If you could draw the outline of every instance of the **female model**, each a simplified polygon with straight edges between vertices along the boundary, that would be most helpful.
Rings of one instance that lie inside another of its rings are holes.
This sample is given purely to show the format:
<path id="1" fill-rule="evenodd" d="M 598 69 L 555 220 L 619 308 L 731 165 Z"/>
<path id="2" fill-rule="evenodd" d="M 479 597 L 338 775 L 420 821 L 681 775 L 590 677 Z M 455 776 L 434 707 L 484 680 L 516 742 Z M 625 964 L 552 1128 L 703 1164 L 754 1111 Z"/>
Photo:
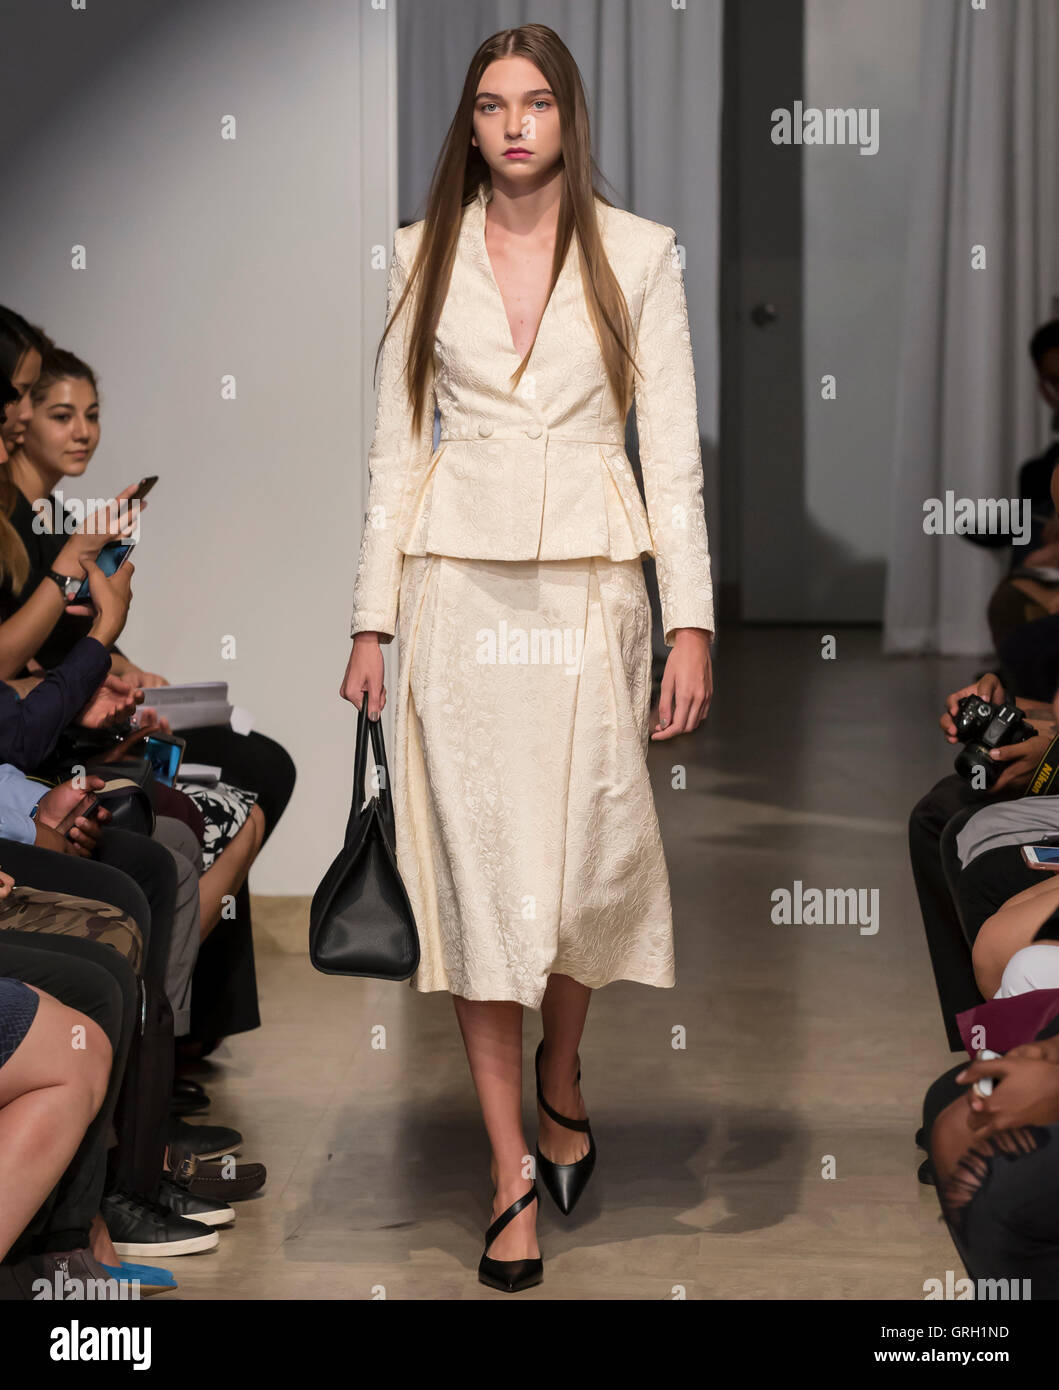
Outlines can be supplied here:
<path id="1" fill-rule="evenodd" d="M 385 701 L 381 644 L 400 634 L 393 787 L 398 860 L 420 932 L 421 960 L 412 987 L 451 992 L 491 1146 L 495 1201 L 478 1277 L 508 1292 L 541 1282 L 542 1268 L 535 1232 L 537 1191 L 522 1126 L 522 1008 L 540 1009 L 544 1035 L 536 1060 L 539 1122 L 536 1168 L 563 1212 L 570 1212 L 593 1168 L 595 1150 L 581 1093 L 578 1049 L 592 990 L 618 978 L 664 987 L 674 984 L 669 886 L 645 759 L 650 705 L 650 611 L 639 555 L 655 554 L 669 655 L 662 684 L 657 739 L 694 730 L 709 706 L 713 609 L 690 335 L 674 230 L 614 208 L 593 190 L 587 112 L 580 73 L 555 32 L 533 23 L 492 36 L 475 54 L 431 187 L 426 218 L 395 234 L 366 520 L 354 597 L 353 646 L 341 694 L 377 719 Z M 635 394 L 648 516 L 624 450 L 624 424 Z M 432 451 L 434 401 L 441 412 L 440 447 Z"/>

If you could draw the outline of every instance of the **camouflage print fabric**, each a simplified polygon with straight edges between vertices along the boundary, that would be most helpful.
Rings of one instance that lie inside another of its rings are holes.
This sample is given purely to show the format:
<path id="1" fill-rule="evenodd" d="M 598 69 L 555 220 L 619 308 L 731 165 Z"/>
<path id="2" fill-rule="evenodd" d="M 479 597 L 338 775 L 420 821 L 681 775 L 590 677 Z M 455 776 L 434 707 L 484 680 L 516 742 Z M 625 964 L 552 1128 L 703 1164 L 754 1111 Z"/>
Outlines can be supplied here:
<path id="1" fill-rule="evenodd" d="M 139 975 L 142 957 L 142 936 L 136 921 L 112 905 L 71 895 L 15 886 L 6 897 L 0 898 L 0 930 L 12 930 L 66 935 L 110 944 L 126 959 L 133 970 Z"/>

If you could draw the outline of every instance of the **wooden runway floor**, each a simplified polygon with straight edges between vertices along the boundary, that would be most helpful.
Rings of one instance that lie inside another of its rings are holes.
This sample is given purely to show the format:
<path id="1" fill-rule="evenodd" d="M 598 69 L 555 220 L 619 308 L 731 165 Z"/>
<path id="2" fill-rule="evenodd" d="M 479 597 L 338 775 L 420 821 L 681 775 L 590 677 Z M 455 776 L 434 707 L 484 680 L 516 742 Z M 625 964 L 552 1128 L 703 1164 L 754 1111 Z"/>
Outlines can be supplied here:
<path id="1" fill-rule="evenodd" d="M 934 1190 L 917 1184 L 914 1140 L 924 1088 L 956 1060 L 946 1047 L 907 859 L 906 822 L 912 804 L 953 761 L 936 725 L 943 694 L 970 679 L 972 663 L 883 660 L 877 631 L 837 631 L 837 660 L 822 661 L 817 630 L 756 630 L 726 633 L 717 656 L 718 695 L 707 724 L 693 738 L 651 747 L 651 767 L 674 893 L 678 985 L 673 991 L 616 983 L 594 997 L 582 1051 L 584 1092 L 599 1150 L 596 1173 L 574 1216 L 566 1220 L 543 1193 L 539 1225 L 546 1279 L 521 1299 L 922 1299 L 924 1280 L 963 1270 L 938 1216 Z M 184 1299 L 504 1299 L 475 1280 L 491 1197 L 486 1144 L 450 999 L 397 986 L 324 977 L 312 971 L 305 953 L 306 899 L 254 899 L 262 1029 L 227 1041 L 199 1074 L 213 1097 L 210 1121 L 235 1125 L 245 1134 L 244 1156 L 267 1163 L 270 1180 L 260 1197 L 236 1205 L 237 1220 L 214 1253 L 170 1260 Z M 773 924 L 772 892 L 798 883 L 806 888 L 878 889 L 879 928 Z M 525 1082 L 527 1138 L 535 1141 L 532 1064 L 540 1017 L 526 1013 Z"/>

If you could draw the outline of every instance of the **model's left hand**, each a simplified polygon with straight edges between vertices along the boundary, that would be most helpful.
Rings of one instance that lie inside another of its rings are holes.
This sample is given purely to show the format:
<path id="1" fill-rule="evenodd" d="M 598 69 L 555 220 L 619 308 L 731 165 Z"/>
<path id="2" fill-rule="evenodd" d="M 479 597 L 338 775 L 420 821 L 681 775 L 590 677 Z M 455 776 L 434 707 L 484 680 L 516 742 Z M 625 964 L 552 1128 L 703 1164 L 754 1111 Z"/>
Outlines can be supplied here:
<path id="1" fill-rule="evenodd" d="M 712 698 L 713 684 L 710 650 L 712 634 L 702 629 L 688 628 L 675 631 L 673 646 L 667 659 L 662 681 L 658 713 L 659 723 L 650 738 L 660 741 L 693 731 L 705 718 Z"/>

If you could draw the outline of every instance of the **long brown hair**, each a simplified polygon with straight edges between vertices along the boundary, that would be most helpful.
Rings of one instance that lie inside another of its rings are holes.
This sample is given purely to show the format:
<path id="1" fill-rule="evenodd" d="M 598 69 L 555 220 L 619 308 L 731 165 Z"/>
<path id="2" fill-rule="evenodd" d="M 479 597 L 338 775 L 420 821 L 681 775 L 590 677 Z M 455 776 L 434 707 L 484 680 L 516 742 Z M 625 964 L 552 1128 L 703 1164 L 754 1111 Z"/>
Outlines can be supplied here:
<path id="1" fill-rule="evenodd" d="M 387 325 L 378 351 L 417 283 L 421 286 L 411 327 L 405 377 L 415 427 L 419 429 L 427 399 L 436 330 L 449 286 L 458 241 L 463 207 L 475 198 L 480 184 L 492 182 L 489 167 L 477 146 L 472 146 L 474 104 L 481 75 L 494 60 L 515 55 L 525 56 L 541 71 L 555 95 L 560 117 L 562 183 L 550 290 L 554 288 L 575 229 L 578 238 L 585 295 L 610 385 L 623 420 L 633 399 L 630 369 L 638 371 L 629 348 L 631 323 L 624 294 L 606 256 L 597 222 L 595 200 L 612 205 L 595 187 L 598 172 L 591 154 L 589 118 L 581 75 L 573 57 L 556 32 L 542 24 L 529 24 L 498 32 L 484 41 L 470 61 L 461 96 L 440 153 L 428 192 L 423 235 L 405 287 Z M 523 377 L 537 337 L 511 379 L 513 391 Z"/>
<path id="2" fill-rule="evenodd" d="M 0 583 L 9 582 L 13 594 L 20 594 L 30 574 L 29 557 L 21 537 L 9 519 L 20 494 L 11 477 L 9 460 L 0 465 Z M 9 351 L 3 364 L 10 367 L 9 375 L 14 376 L 27 352 L 35 349 L 43 358 L 54 345 L 44 331 L 26 320 L 23 316 L 6 306 L 0 305 L 0 320 L 3 324 Z M 12 360 L 11 353 L 15 354 L 16 360 Z"/>
<path id="3" fill-rule="evenodd" d="M 20 497 L 20 492 L 12 477 L 9 461 L 0 465 L 0 583 L 7 579 L 14 595 L 20 595 L 30 574 L 30 560 L 23 540 L 9 519 Z M 47 345 L 42 356 L 41 371 L 29 392 L 35 407 L 43 402 L 52 388 L 63 380 L 85 380 L 98 398 L 98 384 L 91 368 L 72 353 L 58 347 L 49 339 L 44 339 Z"/>

